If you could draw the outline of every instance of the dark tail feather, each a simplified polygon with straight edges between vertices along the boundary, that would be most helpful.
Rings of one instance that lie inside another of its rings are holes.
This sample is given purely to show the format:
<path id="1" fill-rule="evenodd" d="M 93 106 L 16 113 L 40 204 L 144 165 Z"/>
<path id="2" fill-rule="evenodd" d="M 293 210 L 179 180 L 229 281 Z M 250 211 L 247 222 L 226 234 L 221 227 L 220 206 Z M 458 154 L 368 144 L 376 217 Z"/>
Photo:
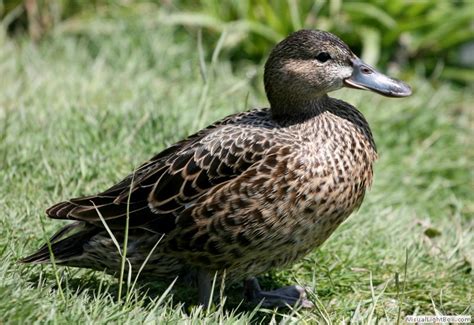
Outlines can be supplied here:
<path id="1" fill-rule="evenodd" d="M 47 209 L 46 212 L 49 217 L 55 219 L 69 219 L 69 214 L 73 209 L 77 207 L 77 205 L 75 205 L 68 201 L 64 201 L 56 204 Z"/>
<path id="2" fill-rule="evenodd" d="M 54 256 L 55 262 L 61 264 L 67 260 L 81 255 L 83 251 L 83 244 L 100 231 L 99 228 L 81 222 L 77 222 L 66 226 L 53 235 L 50 240 L 51 250 Z M 20 259 L 20 263 L 43 263 L 50 262 L 50 249 L 48 244 L 44 244 L 37 252 L 24 258 Z"/>

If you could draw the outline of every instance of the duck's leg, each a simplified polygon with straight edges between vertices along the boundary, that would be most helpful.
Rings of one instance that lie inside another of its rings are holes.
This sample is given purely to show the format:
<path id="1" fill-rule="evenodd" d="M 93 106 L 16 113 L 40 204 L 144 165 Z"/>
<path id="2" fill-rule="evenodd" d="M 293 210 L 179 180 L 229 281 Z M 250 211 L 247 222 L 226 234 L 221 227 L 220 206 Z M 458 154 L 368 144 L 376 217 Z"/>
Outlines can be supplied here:
<path id="1" fill-rule="evenodd" d="M 198 289 L 198 296 L 199 304 L 205 307 L 209 305 L 210 301 L 212 286 L 212 280 L 208 272 L 205 271 L 201 269 L 200 268 L 197 275 Z"/>
<path id="2" fill-rule="evenodd" d="M 306 298 L 306 292 L 304 288 L 297 285 L 284 287 L 270 291 L 262 291 L 256 278 L 249 278 L 244 284 L 246 298 L 251 301 L 257 303 L 262 302 L 262 307 L 284 307 L 288 305 L 293 306 L 299 305 L 305 308 L 311 308 L 315 306 L 311 301 Z"/>

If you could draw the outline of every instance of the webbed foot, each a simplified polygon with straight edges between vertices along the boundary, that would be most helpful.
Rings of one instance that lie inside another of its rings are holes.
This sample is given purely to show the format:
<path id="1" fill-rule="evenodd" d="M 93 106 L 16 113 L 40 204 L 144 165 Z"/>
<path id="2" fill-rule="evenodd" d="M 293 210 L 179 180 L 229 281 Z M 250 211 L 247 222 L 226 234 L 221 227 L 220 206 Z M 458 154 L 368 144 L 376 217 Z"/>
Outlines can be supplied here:
<path id="1" fill-rule="evenodd" d="M 311 308 L 315 306 L 311 301 L 307 299 L 306 290 L 302 287 L 298 285 L 284 287 L 270 291 L 262 291 L 256 278 L 251 278 L 246 280 L 244 285 L 246 298 L 250 301 L 257 303 L 262 302 L 261 306 L 269 308 L 276 307 L 297 306 L 301 306 L 304 308 Z"/>

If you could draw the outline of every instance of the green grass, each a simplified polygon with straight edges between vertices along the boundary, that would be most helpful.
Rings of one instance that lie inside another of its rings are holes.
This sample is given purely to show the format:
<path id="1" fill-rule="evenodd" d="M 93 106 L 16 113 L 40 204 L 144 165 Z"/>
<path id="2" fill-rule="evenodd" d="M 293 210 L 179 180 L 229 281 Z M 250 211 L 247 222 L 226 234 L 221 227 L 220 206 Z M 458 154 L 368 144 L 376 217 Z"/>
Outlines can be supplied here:
<path id="1" fill-rule="evenodd" d="M 141 322 L 238 322 L 279 320 L 317 322 L 392 322 L 411 314 L 472 314 L 473 217 L 473 94 L 444 83 L 433 85 L 414 76 L 409 80 L 415 95 L 406 99 L 387 99 L 371 93 L 345 90 L 332 94 L 359 107 L 371 124 L 380 154 L 376 167 L 374 184 L 361 209 L 339 228 L 324 245 L 293 266 L 264 275 L 261 283 L 271 285 L 299 282 L 314 288 L 311 297 L 318 307 L 313 310 L 256 310 L 245 307 L 237 308 L 239 287 L 230 290 L 229 302 L 208 312 L 183 305 L 188 292 L 181 288 L 162 296 L 169 283 L 150 289 L 140 288 L 130 293 L 125 301 L 118 303 L 118 281 L 98 272 L 59 267 L 19 265 L 16 260 L 31 252 L 63 223 L 45 218 L 44 209 L 57 201 L 102 190 L 130 172 L 135 166 L 179 139 L 221 117 L 247 108 L 267 105 L 260 86 L 262 67 L 248 64 L 233 68 L 229 61 L 216 59 L 200 69 L 199 52 L 194 35 L 184 35 L 168 28 L 145 28 L 142 24 L 115 22 L 109 34 L 94 33 L 93 27 L 79 38 L 58 32 L 37 45 L 21 39 L 13 41 L 0 34 L 0 222 L 0 323 L 32 322 L 73 323 Z M 206 70 L 206 83 L 202 79 L 200 70 Z"/>

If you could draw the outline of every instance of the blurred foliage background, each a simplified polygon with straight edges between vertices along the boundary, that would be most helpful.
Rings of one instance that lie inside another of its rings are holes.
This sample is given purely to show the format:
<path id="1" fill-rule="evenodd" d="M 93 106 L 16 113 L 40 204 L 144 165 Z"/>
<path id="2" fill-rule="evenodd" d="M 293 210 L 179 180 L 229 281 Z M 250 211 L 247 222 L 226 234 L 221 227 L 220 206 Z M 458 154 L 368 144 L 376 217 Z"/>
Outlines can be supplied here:
<path id="1" fill-rule="evenodd" d="M 117 23 L 108 25 L 107 20 L 123 19 L 128 21 L 139 20 L 152 30 L 161 24 L 179 26 L 182 34 L 202 30 L 202 39 L 208 49 L 219 43 L 223 54 L 236 63 L 246 59 L 260 63 L 265 57 L 271 46 L 293 31 L 303 28 L 316 28 L 331 31 L 341 37 L 358 54 L 369 63 L 389 69 L 392 74 L 401 70 L 419 74 L 434 81 L 445 79 L 466 86 L 471 86 L 474 80 L 474 2 L 470 0 L 376 0 L 361 1 L 341 0 L 230 0 L 226 1 L 208 0 L 95 0 L 88 1 L 75 0 L 0 0 L 0 15 L 3 24 L 12 38 L 25 35 L 38 42 L 47 37 L 53 37 L 58 33 L 67 33 L 85 37 L 95 33 L 108 34 Z"/>

